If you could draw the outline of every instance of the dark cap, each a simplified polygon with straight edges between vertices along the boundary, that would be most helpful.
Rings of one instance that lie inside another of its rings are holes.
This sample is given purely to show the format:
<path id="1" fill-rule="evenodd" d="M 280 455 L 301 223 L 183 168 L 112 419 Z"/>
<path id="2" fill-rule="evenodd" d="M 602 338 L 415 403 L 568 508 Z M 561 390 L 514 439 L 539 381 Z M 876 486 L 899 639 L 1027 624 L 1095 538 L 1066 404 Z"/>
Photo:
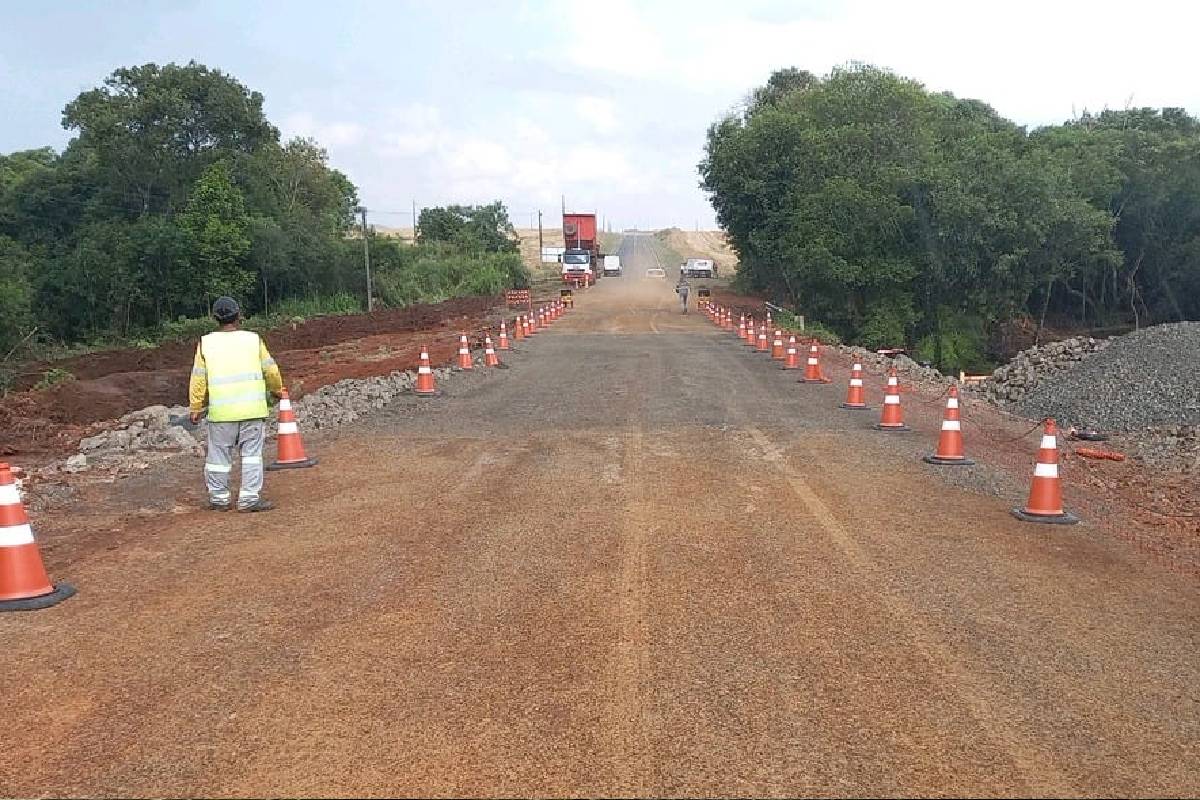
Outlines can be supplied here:
<path id="1" fill-rule="evenodd" d="M 212 309 L 212 315 L 219 323 L 226 324 L 236 321 L 241 313 L 240 307 L 236 300 L 230 297 L 224 296 L 217 299 L 214 303 Z"/>

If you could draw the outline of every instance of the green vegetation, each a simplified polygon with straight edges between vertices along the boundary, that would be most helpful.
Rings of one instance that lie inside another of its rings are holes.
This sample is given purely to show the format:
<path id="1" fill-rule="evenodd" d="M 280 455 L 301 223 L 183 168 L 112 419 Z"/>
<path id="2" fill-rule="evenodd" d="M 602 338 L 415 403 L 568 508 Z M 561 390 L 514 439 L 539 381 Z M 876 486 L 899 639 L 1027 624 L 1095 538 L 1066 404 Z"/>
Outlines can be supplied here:
<path id="1" fill-rule="evenodd" d="M 744 289 L 762 292 L 825 323 L 847 339 L 868 346 L 916 345 L 919 354 L 944 368 L 977 368 L 989 359 L 986 344 L 997 328 L 1013 320 L 1078 327 L 1149 323 L 1200 318 L 1200 124 L 1180 109 L 1108 111 L 1028 133 L 982 103 L 929 92 L 916 82 L 873 67 L 854 65 L 821 78 L 795 68 L 777 72 L 748 98 L 744 109 L 711 125 L 700 171 L 704 185 L 741 261 L 737 283 Z"/>
<path id="2" fill-rule="evenodd" d="M 237 297 L 256 324 L 320 314 L 359 312 L 366 296 L 361 237 L 353 223 L 358 191 L 345 175 L 329 167 L 326 153 L 311 139 L 280 140 L 279 131 L 263 116 L 263 97 L 223 72 L 194 63 L 119 68 L 98 88 L 83 92 L 64 109 L 63 126 L 77 135 L 60 155 L 49 148 L 0 155 L 0 359 L 15 345 L 37 344 L 40 356 L 83 344 L 90 348 L 118 342 L 147 346 L 166 337 L 192 337 L 212 326 L 205 318 L 213 299 L 225 293 Z M 496 293 L 526 280 L 503 204 L 425 210 L 420 244 L 412 247 L 368 232 L 379 297 L 388 306 L 472 293 Z"/>
<path id="3" fill-rule="evenodd" d="M 38 391 L 43 391 L 63 383 L 75 380 L 75 376 L 70 371 L 59 368 L 52 368 L 44 373 L 40 380 L 35 384 L 34 389 Z"/>

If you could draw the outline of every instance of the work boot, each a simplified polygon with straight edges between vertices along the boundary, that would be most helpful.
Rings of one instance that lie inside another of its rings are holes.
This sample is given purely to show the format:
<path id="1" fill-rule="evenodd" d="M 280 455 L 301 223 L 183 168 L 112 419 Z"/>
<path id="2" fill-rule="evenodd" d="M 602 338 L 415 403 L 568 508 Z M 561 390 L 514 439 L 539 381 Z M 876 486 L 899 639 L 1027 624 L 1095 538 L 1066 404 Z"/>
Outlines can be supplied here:
<path id="1" fill-rule="evenodd" d="M 207 510 L 223 512 L 229 511 L 231 507 L 229 503 L 220 503 L 213 501 L 209 501 L 207 505 Z"/>
<path id="2" fill-rule="evenodd" d="M 260 498 L 253 503 L 245 506 L 239 506 L 239 511 L 246 512 L 262 512 L 271 510 L 275 508 L 275 506 L 271 501 Z"/>

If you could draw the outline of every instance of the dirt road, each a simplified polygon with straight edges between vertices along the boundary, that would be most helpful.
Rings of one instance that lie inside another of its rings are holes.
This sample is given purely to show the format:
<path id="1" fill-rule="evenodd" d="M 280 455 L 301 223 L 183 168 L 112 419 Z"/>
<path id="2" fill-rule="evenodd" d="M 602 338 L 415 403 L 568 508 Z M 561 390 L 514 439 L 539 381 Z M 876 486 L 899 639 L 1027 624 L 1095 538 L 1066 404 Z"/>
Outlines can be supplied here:
<path id="1" fill-rule="evenodd" d="M 1195 795 L 1200 792 L 1200 601 L 1194 580 L 1169 574 L 1089 524 L 1067 529 L 1022 524 L 1008 516 L 1009 501 L 954 487 L 860 417 L 836 409 L 840 387 L 802 386 L 695 315 L 679 316 L 669 281 L 644 279 L 651 246 L 639 236 L 622 246 L 627 275 L 582 292 L 577 310 L 511 356 L 512 370 L 460 377 L 438 401 L 395 403 L 367 425 L 309 443 L 323 457 L 320 468 L 270 477 L 268 491 L 284 509 L 261 516 L 196 512 L 199 466 L 115 485 L 105 502 L 83 517 L 47 516 L 35 521 L 52 573 L 79 586 L 79 596 L 49 611 L 0 617 L 6 744 L 0 751 L 0 794 L 316 796 L 459 795 Z"/>

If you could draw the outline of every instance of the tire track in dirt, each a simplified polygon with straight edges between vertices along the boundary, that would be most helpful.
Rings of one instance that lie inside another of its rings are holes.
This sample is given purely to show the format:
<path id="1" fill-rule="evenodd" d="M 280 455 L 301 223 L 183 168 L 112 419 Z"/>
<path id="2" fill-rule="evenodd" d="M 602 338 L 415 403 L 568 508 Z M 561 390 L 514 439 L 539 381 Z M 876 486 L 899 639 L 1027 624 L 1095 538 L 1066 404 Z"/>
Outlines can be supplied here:
<path id="1" fill-rule="evenodd" d="M 873 586 L 876 595 L 891 617 L 913 637 L 923 655 L 931 664 L 931 672 L 946 676 L 948 685 L 967 705 L 982 731 L 1011 758 L 1031 796 L 1066 795 L 1076 791 L 1072 784 L 1053 762 L 1044 757 L 1044 753 L 1025 744 L 1035 740 L 1034 732 L 1025 730 L 1004 704 L 988 699 L 991 694 L 978 679 L 930 629 L 921 623 L 916 612 L 903 599 L 887 590 L 880 569 L 812 488 L 801 474 L 787 463 L 782 450 L 758 427 L 750 427 L 746 431 L 761 452 L 763 460 L 772 466 L 830 539 L 863 576 L 864 583 Z"/>

